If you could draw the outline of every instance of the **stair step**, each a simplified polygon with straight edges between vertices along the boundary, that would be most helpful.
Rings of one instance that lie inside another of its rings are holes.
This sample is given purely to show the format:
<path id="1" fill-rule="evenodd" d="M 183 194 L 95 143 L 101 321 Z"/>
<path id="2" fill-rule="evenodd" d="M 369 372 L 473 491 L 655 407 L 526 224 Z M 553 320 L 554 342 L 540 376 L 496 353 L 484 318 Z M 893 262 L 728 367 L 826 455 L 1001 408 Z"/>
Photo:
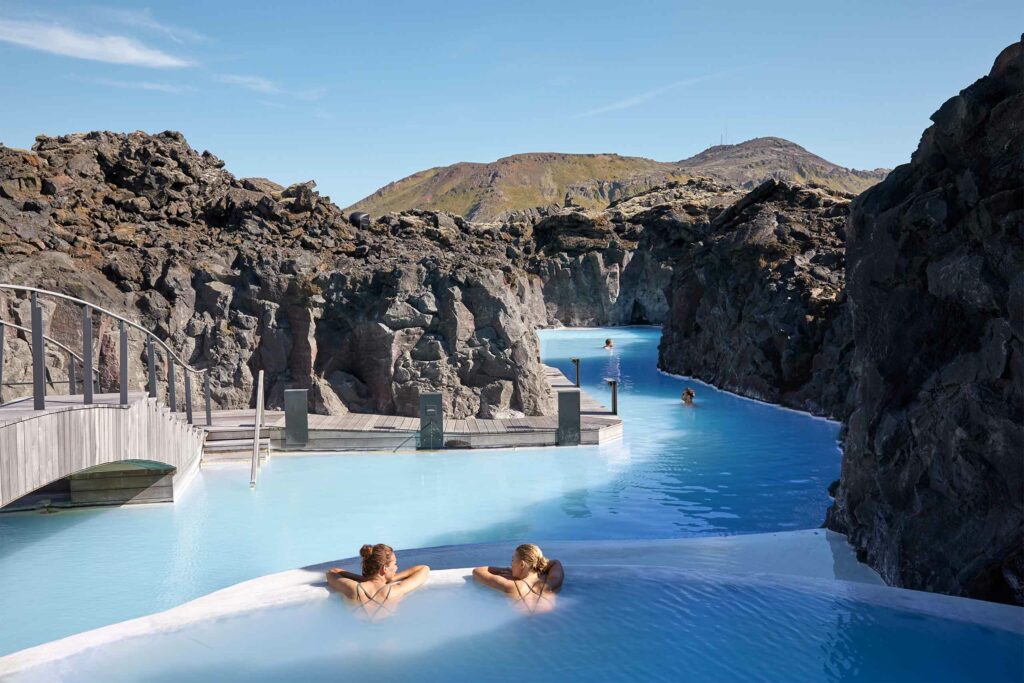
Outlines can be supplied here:
<path id="1" fill-rule="evenodd" d="M 248 439 L 251 443 L 254 429 L 251 427 L 247 428 L 243 427 L 232 427 L 228 428 L 222 427 L 213 427 L 205 430 L 207 434 L 207 442 L 230 440 Z M 260 435 L 262 439 L 270 438 L 270 428 L 261 428 Z"/>
<path id="2" fill-rule="evenodd" d="M 207 440 L 204 446 L 204 452 L 211 452 L 237 450 L 241 451 L 247 449 L 251 452 L 253 441 L 250 437 L 249 439 L 227 439 L 211 441 Z M 260 440 L 260 446 L 261 450 L 270 445 L 270 438 L 264 438 Z"/>
<path id="3" fill-rule="evenodd" d="M 217 451 L 213 452 L 206 452 L 203 457 L 204 461 L 226 461 L 230 460 L 245 461 L 251 461 L 252 456 L 251 449 L 245 450 Z M 265 450 L 261 449 L 260 458 L 260 462 L 266 462 L 269 456 Z"/>

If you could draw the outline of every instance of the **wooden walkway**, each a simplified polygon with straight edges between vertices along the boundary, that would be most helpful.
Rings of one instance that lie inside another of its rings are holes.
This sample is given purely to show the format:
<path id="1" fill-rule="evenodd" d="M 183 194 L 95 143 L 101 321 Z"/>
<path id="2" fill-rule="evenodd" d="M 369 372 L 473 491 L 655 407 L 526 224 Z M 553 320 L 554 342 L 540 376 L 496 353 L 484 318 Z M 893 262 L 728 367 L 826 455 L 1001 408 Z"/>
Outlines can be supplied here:
<path id="1" fill-rule="evenodd" d="M 333 450 L 414 450 L 420 423 L 419 418 L 361 413 L 351 413 L 343 415 L 308 415 L 309 441 L 304 447 L 297 448 L 284 445 L 284 412 L 267 410 L 261 438 L 269 441 L 275 451 L 286 450 L 320 451 Z M 506 448 L 556 445 L 557 416 L 536 416 L 530 417 L 495 419 L 446 419 L 444 423 L 444 440 L 451 447 L 488 448 Z M 204 426 L 205 416 L 196 414 L 196 424 L 208 430 L 206 452 L 207 456 L 250 457 L 254 425 L 254 411 L 250 409 L 213 411 L 213 425 Z M 622 437 L 622 421 L 585 392 L 581 392 L 581 445 L 591 445 L 603 443 Z M 558 369 L 545 365 L 545 371 L 553 393 L 577 388 Z"/>

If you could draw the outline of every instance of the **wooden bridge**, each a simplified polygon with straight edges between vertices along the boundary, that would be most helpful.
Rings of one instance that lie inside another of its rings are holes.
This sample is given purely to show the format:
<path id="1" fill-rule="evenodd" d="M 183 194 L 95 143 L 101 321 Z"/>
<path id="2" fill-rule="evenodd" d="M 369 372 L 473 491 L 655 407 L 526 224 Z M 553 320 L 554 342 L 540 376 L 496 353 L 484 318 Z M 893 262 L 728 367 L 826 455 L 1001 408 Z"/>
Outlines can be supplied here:
<path id="1" fill-rule="evenodd" d="M 79 396 L 50 397 L 44 411 L 33 410 L 31 397 L 0 404 L 0 508 L 57 481 L 69 478 L 69 490 L 62 491 L 70 504 L 106 504 L 133 502 L 155 502 L 172 500 L 175 489 L 180 490 L 198 467 L 201 459 L 204 432 L 173 415 L 166 406 L 142 392 L 130 392 L 127 405 L 121 405 L 119 394 L 98 394 L 91 405 L 83 405 Z M 53 496 L 44 491 L 40 496 Z M 75 477 L 86 470 L 90 473 Z"/>
<path id="2" fill-rule="evenodd" d="M 0 320 L 0 509 L 11 504 L 31 505 L 50 501 L 74 505 L 169 501 L 200 466 L 205 431 L 193 426 L 193 376 L 200 377 L 208 422 L 210 415 L 209 372 L 190 366 L 155 334 L 123 316 L 68 295 L 20 285 L 0 284 L 0 290 L 29 295 L 31 328 Z M 98 315 L 114 319 L 118 333 L 118 393 L 99 393 L 94 357 L 93 319 Z M 44 333 L 43 297 L 81 309 L 81 354 Z M 9 329 L 25 333 L 32 354 L 31 382 L 4 381 L 5 332 Z M 148 367 L 148 392 L 132 391 L 129 385 L 129 330 L 143 333 Z M 47 352 L 66 355 L 67 380 L 55 380 L 47 370 Z M 31 395 L 4 402 L 3 386 L 31 385 Z M 167 404 L 161 400 L 157 375 L 158 359 L 166 373 Z M 176 368 L 183 380 L 185 416 L 176 415 L 178 385 Z M 47 395 L 54 385 L 67 384 L 67 395 Z"/>

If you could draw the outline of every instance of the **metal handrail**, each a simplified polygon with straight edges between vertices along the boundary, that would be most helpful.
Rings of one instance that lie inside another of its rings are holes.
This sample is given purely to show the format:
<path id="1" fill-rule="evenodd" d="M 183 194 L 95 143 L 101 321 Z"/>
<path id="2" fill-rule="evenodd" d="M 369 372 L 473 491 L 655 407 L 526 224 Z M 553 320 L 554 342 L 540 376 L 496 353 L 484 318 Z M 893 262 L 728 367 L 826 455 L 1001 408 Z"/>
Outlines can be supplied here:
<path id="1" fill-rule="evenodd" d="M 84 359 L 76 353 L 68 346 L 47 335 L 44 335 L 44 340 L 51 343 L 67 352 L 68 354 L 81 363 L 84 363 Z M 4 326 L 19 330 L 27 333 L 31 333 L 31 329 L 6 321 L 0 319 L 0 326 Z M 94 374 L 99 375 L 99 369 L 93 369 Z"/>
<path id="2" fill-rule="evenodd" d="M 161 339 L 154 333 L 142 326 L 118 314 L 84 300 L 60 293 L 33 287 L 0 283 L 0 290 L 5 289 L 9 290 L 31 292 L 61 299 L 98 311 L 142 332 L 153 339 L 159 345 L 174 359 L 187 370 L 197 374 L 207 373 L 209 369 L 202 369 L 194 368 L 183 360 Z"/>
<path id="3" fill-rule="evenodd" d="M 210 368 L 200 369 L 193 367 L 174 352 L 168 344 L 154 333 L 137 323 L 107 309 L 76 297 L 35 287 L 0 283 L 0 289 L 31 294 L 33 353 L 33 393 L 35 410 L 44 410 L 46 393 L 44 348 L 47 337 L 43 333 L 42 311 L 36 298 L 41 295 L 72 303 L 82 308 L 82 335 L 84 351 L 81 357 L 84 373 L 91 380 L 84 382 L 83 402 L 89 406 L 93 401 L 93 357 L 92 320 L 94 311 L 117 320 L 119 324 L 119 353 L 120 405 L 127 405 L 128 378 L 128 329 L 133 328 L 144 333 L 147 359 L 149 394 L 156 398 L 157 391 L 156 362 L 154 352 L 154 342 L 166 351 L 168 396 L 172 412 L 177 410 L 175 364 L 180 365 L 184 371 L 185 406 L 187 422 L 193 424 L 191 375 L 202 375 L 207 423 L 211 423 Z M 69 362 L 73 377 L 74 361 Z M 0 346 L 0 359 L 3 352 Z M 66 349 L 65 345 L 55 342 Z M 74 385 L 73 379 L 68 382 Z"/>
<path id="4" fill-rule="evenodd" d="M 250 487 L 255 487 L 257 482 L 259 463 L 259 447 L 262 428 L 264 393 L 264 371 L 260 370 L 258 374 L 254 423 L 254 429 L 253 446 L 250 479 Z"/>

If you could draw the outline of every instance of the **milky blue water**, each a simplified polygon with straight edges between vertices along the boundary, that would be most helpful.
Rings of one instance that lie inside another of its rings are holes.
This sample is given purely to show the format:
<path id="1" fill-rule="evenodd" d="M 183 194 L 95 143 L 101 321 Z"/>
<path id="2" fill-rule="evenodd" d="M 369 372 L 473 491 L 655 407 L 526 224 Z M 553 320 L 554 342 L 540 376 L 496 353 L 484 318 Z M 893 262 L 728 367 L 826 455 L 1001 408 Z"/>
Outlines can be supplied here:
<path id="1" fill-rule="evenodd" d="M 584 389 L 609 403 L 604 376 L 620 379 L 620 412 L 627 424 L 624 441 L 603 447 L 427 453 L 308 456 L 275 455 L 262 472 L 258 488 L 249 489 L 248 465 L 206 467 L 175 504 L 67 511 L 56 514 L 24 513 L 0 515 L 0 654 L 106 624 L 165 609 L 220 588 L 263 574 L 354 555 L 363 542 L 386 542 L 397 548 L 491 541 L 654 538 L 753 533 L 818 527 L 828 506 L 827 487 L 838 475 L 837 424 L 725 394 L 705 386 L 657 373 L 657 328 L 543 332 L 543 358 L 571 374 L 571 356 L 580 356 Z M 678 398 L 685 385 L 697 388 L 697 405 L 684 408 Z M 616 341 L 612 353 L 600 348 L 609 335 Z"/>
<path id="2" fill-rule="evenodd" d="M 337 597 L 201 623 L 174 633 L 128 639 L 27 673 L 23 680 L 70 681 L 245 681 L 531 681 L 776 681 L 788 683 L 827 681 L 915 682 L 982 681 L 989 683 L 1020 680 L 1024 639 L 1021 634 L 864 602 L 852 596 L 799 585 L 699 577 L 664 569 L 598 569 L 583 567 L 570 574 L 554 611 L 529 617 L 515 610 L 503 597 L 472 585 L 424 590 L 405 599 L 392 619 L 370 625 L 356 619 Z"/>

